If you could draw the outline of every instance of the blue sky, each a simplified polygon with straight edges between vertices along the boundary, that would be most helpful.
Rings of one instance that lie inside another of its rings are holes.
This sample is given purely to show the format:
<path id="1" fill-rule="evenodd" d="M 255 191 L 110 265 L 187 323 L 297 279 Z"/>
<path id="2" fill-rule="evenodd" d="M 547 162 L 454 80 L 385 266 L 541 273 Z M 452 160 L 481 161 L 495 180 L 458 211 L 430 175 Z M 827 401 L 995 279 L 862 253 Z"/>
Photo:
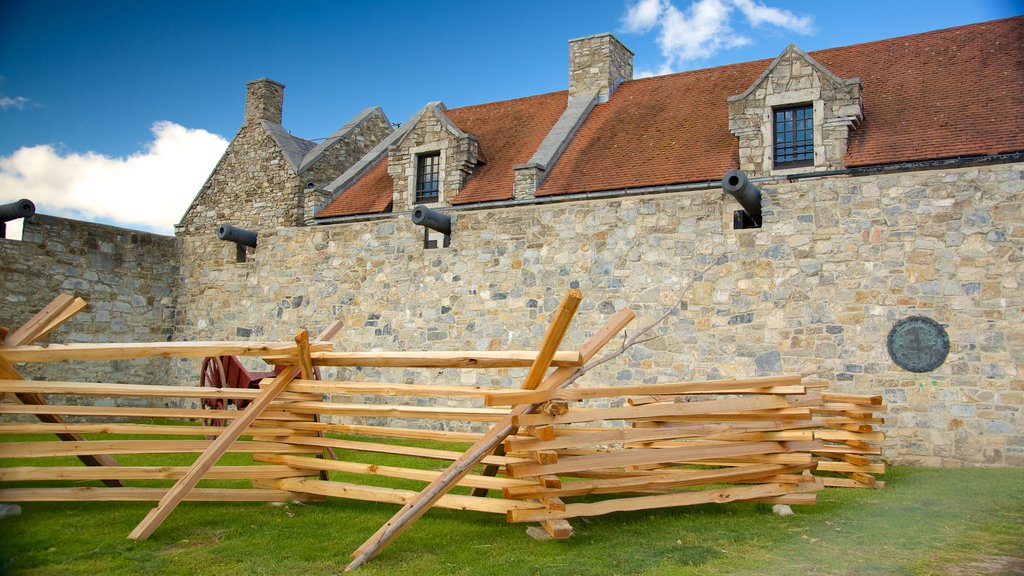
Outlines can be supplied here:
<path id="1" fill-rule="evenodd" d="M 155 164 L 184 161 L 196 166 L 191 181 L 176 184 L 182 205 L 170 220 L 176 220 L 241 122 L 246 81 L 266 76 L 286 84 L 284 127 L 310 140 L 326 136 L 366 106 L 381 105 L 392 122 L 402 122 L 427 101 L 440 100 L 453 107 L 561 90 L 567 85 L 567 39 L 609 30 L 635 52 L 635 69 L 649 73 L 686 70 L 776 56 L 790 41 L 809 51 L 1023 14 L 1022 3 L 1006 0 L 856 3 L 755 0 L 701 0 L 490 2 L 316 2 L 214 1 L 50 2 L 42 0 L 0 0 L 0 202 L 34 193 L 41 211 L 169 232 L 168 215 L 175 205 L 161 206 L 162 221 L 89 206 L 90 200 L 107 201 L 95 186 L 64 196 L 81 179 L 102 169 L 110 171 L 100 188 L 124 185 L 128 198 L 148 190 L 161 173 L 183 171 Z M 135 180 L 129 184 L 115 184 L 118 178 Z"/>

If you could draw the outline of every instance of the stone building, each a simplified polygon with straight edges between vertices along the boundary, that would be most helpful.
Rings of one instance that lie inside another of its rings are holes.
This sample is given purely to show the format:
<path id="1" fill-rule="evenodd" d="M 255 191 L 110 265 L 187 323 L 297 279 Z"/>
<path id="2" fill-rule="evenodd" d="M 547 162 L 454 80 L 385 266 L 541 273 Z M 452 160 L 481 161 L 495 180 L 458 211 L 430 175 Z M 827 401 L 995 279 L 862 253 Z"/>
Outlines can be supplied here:
<path id="1" fill-rule="evenodd" d="M 290 135 L 281 127 L 283 86 L 266 78 L 249 84 L 243 126 L 179 225 L 173 242 L 156 242 L 176 264 L 169 296 L 159 302 L 164 326 L 138 327 L 136 334 L 155 334 L 171 323 L 173 339 L 289 338 L 299 328 L 317 329 L 340 317 L 346 325 L 335 341 L 337 349 L 526 349 L 534 347 L 565 289 L 578 286 L 586 295 L 567 346 L 577 345 L 608 316 L 628 305 L 643 324 L 681 304 L 656 330 L 661 337 L 587 376 L 591 382 L 639 383 L 792 373 L 829 382 L 834 391 L 882 394 L 888 404 L 886 458 L 904 464 L 1024 466 L 1024 264 L 1024 17 L 808 53 L 791 44 L 778 58 L 633 80 L 631 51 L 609 33 L 569 41 L 569 86 L 565 91 L 453 109 L 432 101 L 394 129 L 381 110 L 369 108 L 320 145 Z M 893 362 L 886 339 L 895 324 L 915 315 L 933 319 L 949 334 L 949 356 L 926 372 L 910 372 Z M 0 321 L 16 324 L 19 311 L 45 302 L 60 288 L 105 301 L 95 278 L 49 287 L 20 268 L 6 267 L 10 295 L 0 305 Z M 723 192 L 722 175 L 739 167 L 761 191 L 759 223 L 734 215 L 741 205 Z M 223 221 L 258 231 L 258 243 L 242 262 L 213 232 Z M 409 213 L 420 203 L 453 217 L 448 238 L 413 224 Z M 487 375 L 443 374 L 441 380 L 469 385 L 515 385 L 516 370 Z M 98 312 L 58 336 L 72 342 L 106 338 Z M 413 371 L 344 371 L 343 378 L 405 381 L 422 376 Z M 183 361 L 170 367 L 178 382 L 195 382 L 196 363 Z M 42 237 L 57 219 L 26 223 L 27 234 Z M 5 261 L 29 250 L 0 241 Z"/>

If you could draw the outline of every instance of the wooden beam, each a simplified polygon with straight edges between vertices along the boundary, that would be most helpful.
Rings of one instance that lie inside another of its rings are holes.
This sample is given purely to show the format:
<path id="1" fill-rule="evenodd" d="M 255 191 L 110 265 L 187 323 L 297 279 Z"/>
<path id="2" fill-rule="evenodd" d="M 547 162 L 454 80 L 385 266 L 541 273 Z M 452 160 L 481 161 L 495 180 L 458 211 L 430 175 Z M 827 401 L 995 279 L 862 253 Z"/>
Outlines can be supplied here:
<path id="1" fill-rule="evenodd" d="M 553 320 L 549 325 L 537 355 L 521 387 L 525 390 L 534 390 L 541 384 L 552 362 L 582 299 L 582 293 L 578 290 L 572 289 L 567 294 L 557 309 L 553 312 Z M 582 365 L 582 353 L 576 353 L 581 365 Z"/>
<path id="2" fill-rule="evenodd" d="M 143 488 L 139 487 L 119 488 L 74 487 L 70 488 L 25 488 L 0 490 L 0 502 L 65 502 L 116 501 L 135 502 L 158 501 L 165 497 L 167 490 L 163 488 Z M 292 492 L 281 490 L 255 489 L 197 488 L 184 495 L 182 500 L 193 502 L 271 502 L 312 501 L 317 499 L 300 492 Z"/>
<path id="3" fill-rule="evenodd" d="M 346 567 L 346 571 L 356 569 L 375 556 L 381 549 L 392 541 L 436 502 L 447 493 L 452 484 L 464 476 L 513 431 L 513 415 L 526 414 L 537 406 L 531 404 L 514 407 L 512 412 L 495 425 L 438 478 L 407 504 L 369 539 L 353 553 L 353 561 Z M 623 310 L 618 313 L 583 346 L 586 353 L 581 352 L 580 356 L 587 359 L 594 354 L 636 316 L 630 310 Z M 544 389 L 565 386 L 579 369 L 563 367 L 552 373 L 537 387 Z M 562 302 L 572 299 L 578 302 L 570 307 L 575 310 L 581 297 L 580 291 L 570 291 Z M 566 304 L 558 309 L 565 311 L 571 306 Z M 545 341 L 540 348 L 551 347 Z"/>
<path id="4" fill-rule="evenodd" d="M 567 504 L 564 511 L 550 510 L 545 508 L 528 510 L 510 510 L 507 516 L 508 522 L 531 522 L 549 519 L 564 519 L 582 516 L 594 516 L 623 511 L 632 511 L 709 503 L 721 503 L 784 495 L 798 490 L 793 485 L 785 484 L 761 484 L 750 486 L 725 488 L 701 491 L 689 491 L 657 495 L 604 500 L 599 502 Z"/>
<path id="5" fill-rule="evenodd" d="M 28 458 L 115 454 L 158 454 L 203 453 L 210 447 L 212 441 L 204 440 L 86 440 L 55 442 L 51 441 L 29 442 L 8 442 L 0 443 L 0 458 Z M 303 448 L 294 444 L 270 442 L 235 441 L 228 446 L 225 451 L 231 453 L 312 453 L 317 451 Z"/>
<path id="6" fill-rule="evenodd" d="M 297 347 L 294 343 L 280 342 L 270 342 L 252 343 L 219 341 L 199 342 L 115 343 L 81 344 L 52 344 L 44 347 L 34 346 L 19 346 L 7 348 L 0 348 L 0 353 L 12 362 L 23 362 L 32 363 L 71 360 L 124 360 L 163 357 L 188 358 L 198 358 L 227 355 L 240 356 L 262 356 L 270 354 L 289 354 L 293 363 Z M 328 342 L 311 342 L 310 346 L 312 351 L 325 351 L 331 348 L 332 344 Z"/>
<path id="7" fill-rule="evenodd" d="M 538 403 L 553 400 L 575 401 L 588 399 L 628 396 L 696 394 L 773 394 L 776 387 L 783 387 L 779 394 L 796 394 L 803 393 L 803 388 L 794 388 L 789 386 L 799 384 L 802 378 L 797 375 L 773 377 L 659 384 L 589 388 L 571 388 L 556 390 L 525 392 L 521 391 L 491 392 L 485 396 L 485 405 L 512 405 L 520 403 Z"/>
<path id="8" fill-rule="evenodd" d="M 61 293 L 29 319 L 19 328 L 6 336 L 2 343 L 6 347 L 11 347 L 29 344 L 39 339 L 32 336 L 40 331 L 57 317 L 75 301 L 74 297 L 67 294 Z"/>
<path id="9" fill-rule="evenodd" d="M 777 453 L 787 451 L 779 442 L 730 442 L 717 445 L 674 448 L 636 449 L 581 456 L 561 457 L 555 464 L 543 464 L 533 461 L 508 465 L 510 477 L 536 476 L 542 474 L 563 474 L 576 471 L 648 464 L 686 462 Z"/>
<path id="10" fill-rule="evenodd" d="M 463 454 L 456 451 L 390 444 L 356 441 L 332 438 L 294 436 L 277 439 L 281 442 L 291 443 L 302 446 L 319 447 L 326 447 L 357 451 L 419 457 L 442 460 L 458 460 Z M 490 455 L 482 459 L 479 463 L 505 466 L 515 463 L 523 463 L 531 461 L 529 459 Z"/>
<path id="11" fill-rule="evenodd" d="M 0 435 L 13 434 L 110 434 L 180 436 L 214 436 L 223 432 L 225 428 L 220 426 L 165 425 L 155 424 L 86 423 L 65 423 L 26 423 L 0 424 Z M 275 427 L 264 427 L 256 428 L 250 427 L 243 435 L 257 434 L 269 437 L 294 435 L 295 431 L 291 428 Z"/>
<path id="12" fill-rule="evenodd" d="M 530 367 L 535 361 L 539 352 L 527 351 L 391 351 L 373 352 L 314 352 L 311 359 L 316 366 L 352 367 L 356 366 L 375 367 L 441 368 L 505 368 Z M 557 352 L 552 362 L 554 366 L 579 366 L 583 363 L 578 351 Z M 273 364 L 289 364 L 295 361 L 294 355 L 290 356 L 286 354 L 266 355 L 263 360 Z"/>
<path id="13" fill-rule="evenodd" d="M 440 407 L 422 406 L 363 404 L 350 404 L 310 401 L 289 402 L 286 409 L 296 413 L 342 415 L 351 416 L 378 417 L 397 419 L 430 419 L 492 422 L 499 420 L 508 414 L 508 409 L 455 407 L 439 406 Z"/>
<path id="14" fill-rule="evenodd" d="M 178 479 L 184 476 L 190 468 L 186 466 L 102 466 L 98 467 L 78 466 L 40 466 L 36 467 L 0 467 L 0 481 L 10 481 L 97 480 L 108 479 L 133 480 Z M 308 471 L 286 466 L 254 466 L 215 466 L 203 477 L 209 480 L 248 479 L 276 479 L 284 477 L 309 475 Z"/>
<path id="15" fill-rule="evenodd" d="M 21 405 L 0 404 L 0 414 L 35 414 L 42 420 L 50 422 L 55 420 L 44 420 L 43 416 L 61 415 L 84 416 L 137 417 L 147 418 L 236 419 L 242 415 L 243 411 L 227 410 L 160 408 L 121 406 L 115 407 L 95 406 L 49 405 L 44 402 L 40 405 L 36 403 Z M 280 421 L 297 420 L 299 416 L 278 410 L 265 412 L 260 419 Z M 63 419 L 58 418 L 56 422 L 63 423 Z"/>
<path id="16" fill-rule="evenodd" d="M 414 500 L 419 493 L 412 490 L 368 486 L 334 481 L 328 482 L 306 478 L 290 478 L 271 482 L 283 490 L 358 500 L 405 505 Z M 537 503 L 527 503 L 522 501 L 493 498 L 479 498 L 470 496 L 446 494 L 438 499 L 434 505 L 444 508 L 501 514 L 506 514 L 512 510 L 526 510 L 537 507 Z"/>
<path id="17" fill-rule="evenodd" d="M 286 387 L 291 380 L 299 373 L 296 367 L 289 367 L 276 377 L 271 385 L 263 390 L 263 394 L 246 408 L 240 418 L 235 419 L 225 432 L 212 442 L 208 450 L 198 457 L 188 473 L 171 488 L 158 504 L 128 536 L 133 540 L 146 540 L 195 486 L 203 476 L 216 462 L 230 446 Z"/>
<path id="18" fill-rule="evenodd" d="M 323 470 L 374 476 L 379 476 L 429 482 L 441 475 L 442 471 L 389 466 L 334 460 L 315 459 L 306 457 L 282 455 L 256 455 L 254 461 L 281 464 L 290 467 L 311 470 Z M 543 488 L 540 484 L 531 481 L 472 474 L 467 474 L 456 485 L 489 490 L 501 490 L 511 487 L 530 487 Z M 0 468 L 0 479 L 4 469 Z"/>
<path id="19" fill-rule="evenodd" d="M 613 408 L 578 409 L 561 416 L 552 416 L 545 414 L 526 414 L 514 418 L 514 425 L 524 425 L 563 424 L 596 421 L 663 418 L 674 416 L 687 416 L 711 413 L 745 412 L 755 410 L 787 408 L 789 404 L 785 399 L 773 396 L 757 396 L 693 402 L 655 404 L 636 407 L 628 406 Z"/>
<path id="20" fill-rule="evenodd" d="M 260 396 L 260 390 L 243 388 L 221 388 L 190 386 L 76 382 L 60 381 L 16 380 L 2 379 L 0 383 L 0 392 L 50 394 L 85 396 L 126 397 L 208 398 L 227 398 L 243 400 L 252 400 Z M 309 400 L 315 397 L 308 393 L 286 392 L 278 396 L 279 400 Z"/>
<path id="21" fill-rule="evenodd" d="M 287 388 L 291 392 L 318 393 L 323 394 L 365 394 L 387 396 L 461 397 L 476 398 L 483 398 L 487 393 L 498 392 L 502 389 L 495 388 L 481 388 L 468 386 L 421 384 L 410 384 L 316 380 L 296 380 Z M 512 389 L 507 392 L 517 392 Z"/>
<path id="22" fill-rule="evenodd" d="M 547 495 L 561 497 L 582 496 L 592 494 L 607 494 L 633 492 L 645 490 L 675 488 L 703 484 L 725 483 L 764 478 L 784 473 L 799 471 L 810 468 L 813 464 L 790 466 L 771 464 L 753 464 L 739 467 L 704 470 L 669 470 L 665 472 L 616 478 L 581 480 L 564 483 L 560 488 L 547 488 L 532 486 L 511 487 L 503 489 L 503 494 L 506 498 L 519 499 L 534 498 Z"/>
<path id="23" fill-rule="evenodd" d="M 32 393 L 15 394 L 16 399 L 23 404 L 22 408 L 47 408 L 45 399 L 40 395 Z M 78 457 L 86 466 L 117 466 L 120 464 L 114 459 L 105 455 L 83 455 Z M 22 380 L 21 376 L 10 362 L 0 352 L 0 378 L 12 380 Z M 44 423 L 55 424 L 61 424 L 65 423 L 64 419 L 54 414 L 37 413 L 36 417 Z M 73 441 L 77 442 L 86 440 L 81 435 L 74 433 L 58 433 L 57 438 L 62 441 Z M 118 480 L 106 479 L 102 482 L 109 487 L 121 487 L 122 483 Z M 11 407 L 18 409 L 18 405 L 6 405 L 0 404 L 0 410 Z"/>

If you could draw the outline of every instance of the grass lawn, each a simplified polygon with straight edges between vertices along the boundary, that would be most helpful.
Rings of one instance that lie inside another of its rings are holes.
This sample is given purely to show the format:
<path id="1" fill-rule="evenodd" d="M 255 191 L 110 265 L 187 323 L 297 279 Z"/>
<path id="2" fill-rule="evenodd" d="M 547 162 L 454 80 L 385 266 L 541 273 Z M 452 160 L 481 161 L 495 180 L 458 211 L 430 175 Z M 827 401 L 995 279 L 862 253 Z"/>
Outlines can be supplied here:
<path id="1" fill-rule="evenodd" d="M 745 504 L 708 505 L 571 520 L 577 534 L 567 541 L 536 541 L 526 535 L 527 524 L 507 524 L 501 516 L 433 509 L 357 573 L 368 575 L 571 575 L 852 574 L 1024 574 L 1024 469 L 945 469 L 893 468 L 883 479 L 889 484 L 885 490 L 825 489 L 816 506 L 794 507 L 796 516 L 776 517 L 767 505 Z M 321 503 L 274 505 L 258 503 L 182 503 L 147 542 L 131 542 L 126 536 L 154 505 L 150 503 L 23 503 L 21 516 L 0 520 L 0 574 L 207 574 L 221 576 L 235 574 L 339 574 L 353 551 L 397 510 L 397 506 L 332 499 Z M 186 464 L 192 457 L 147 457 L 147 464 Z M 408 461 L 384 459 L 378 462 L 408 465 Z M 422 484 L 390 484 L 417 488 Z"/>

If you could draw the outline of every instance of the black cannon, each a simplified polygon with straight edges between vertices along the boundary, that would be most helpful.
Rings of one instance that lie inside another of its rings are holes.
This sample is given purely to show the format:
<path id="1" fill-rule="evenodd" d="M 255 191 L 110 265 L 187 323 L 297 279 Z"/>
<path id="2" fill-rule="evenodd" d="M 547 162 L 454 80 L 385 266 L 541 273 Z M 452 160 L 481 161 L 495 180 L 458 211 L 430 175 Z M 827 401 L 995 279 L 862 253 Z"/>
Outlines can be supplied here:
<path id="1" fill-rule="evenodd" d="M 750 182 L 745 173 L 739 169 L 734 169 L 727 172 L 722 179 L 722 186 L 724 191 L 735 198 L 743 209 L 734 213 L 734 229 L 761 228 L 762 217 L 761 208 L 761 192 L 754 184 Z"/>
<path id="2" fill-rule="evenodd" d="M 258 234 L 257 232 L 234 226 L 224 223 L 219 226 L 217 230 L 217 237 L 221 240 L 233 242 L 236 244 L 237 254 L 237 262 L 245 262 L 246 258 L 246 253 L 245 248 L 248 247 L 256 248 Z"/>
<path id="3" fill-rule="evenodd" d="M 6 222 L 21 218 L 27 218 L 33 216 L 36 210 L 33 202 L 27 199 L 23 199 L 6 204 L 0 205 L 0 238 L 6 238 Z"/>
<path id="4" fill-rule="evenodd" d="M 412 220 L 414 224 L 421 225 L 442 233 L 447 236 L 451 234 L 451 216 L 433 210 L 421 205 L 415 208 L 412 213 Z"/>

